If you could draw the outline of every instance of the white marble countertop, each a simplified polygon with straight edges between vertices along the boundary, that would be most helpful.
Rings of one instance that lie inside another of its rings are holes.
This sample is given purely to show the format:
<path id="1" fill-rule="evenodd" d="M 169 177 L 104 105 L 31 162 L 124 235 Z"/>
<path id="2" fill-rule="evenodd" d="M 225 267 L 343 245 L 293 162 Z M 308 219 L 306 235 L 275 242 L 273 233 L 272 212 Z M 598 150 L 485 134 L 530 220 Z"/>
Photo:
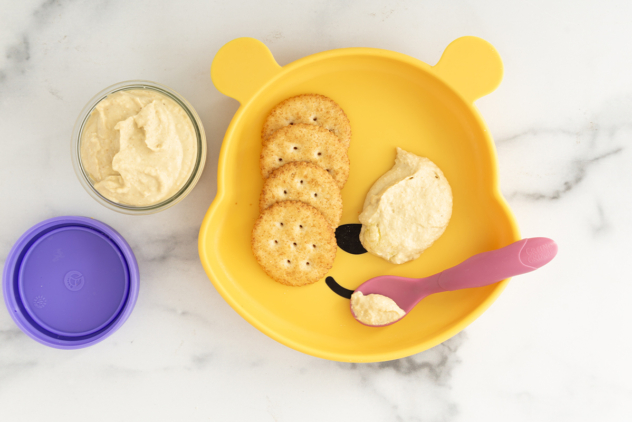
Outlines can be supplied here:
<path id="1" fill-rule="evenodd" d="M 132 245 L 139 262 L 143 288 L 130 320 L 114 335 L 96 346 L 71 352 L 44 347 L 20 332 L 3 305 L 0 309 L 0 421 L 26 421 L 212 420 L 293 421 L 355 420 L 372 421 L 632 421 L 632 340 L 625 329 L 632 318 L 630 270 L 624 268 L 632 252 L 630 215 L 632 114 L 632 3 L 611 1 L 457 2 L 378 1 L 260 2 L 254 0 L 167 2 L 5 0 L 0 2 L 0 233 L 0 258 L 4 261 L 13 243 L 27 228 L 44 219 L 62 215 L 88 215 L 115 227 Z M 301 354 L 266 337 L 234 312 L 209 282 L 198 259 L 196 238 L 202 217 L 215 195 L 217 162 L 222 137 L 238 104 L 215 90 L 208 74 L 212 58 L 222 45 L 235 37 L 250 36 L 265 41 L 281 65 L 313 53 L 340 47 L 365 46 L 396 50 L 434 65 L 449 42 L 463 35 L 476 35 L 493 43 L 503 58 L 506 76 L 496 92 L 476 102 L 497 143 L 502 189 L 519 222 L 524 237 L 547 236 L 557 240 L 561 252 L 549 266 L 513 281 L 487 312 L 457 336 L 431 350 L 401 360 L 377 364 L 341 364 Z M 208 137 L 208 158 L 203 178 L 187 200 L 164 212 L 139 218 L 118 214 L 103 207 L 87 195 L 75 177 L 69 154 L 70 135 L 77 115 L 89 98 L 106 86 L 127 79 L 151 79 L 175 88 L 195 106 L 203 121 Z"/>

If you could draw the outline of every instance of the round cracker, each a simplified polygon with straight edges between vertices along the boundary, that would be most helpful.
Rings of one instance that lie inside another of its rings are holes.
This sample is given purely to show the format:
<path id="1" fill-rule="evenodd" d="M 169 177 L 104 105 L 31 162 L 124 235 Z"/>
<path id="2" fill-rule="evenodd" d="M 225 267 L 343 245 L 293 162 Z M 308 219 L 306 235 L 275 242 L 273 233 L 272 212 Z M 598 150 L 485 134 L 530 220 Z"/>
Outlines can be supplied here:
<path id="1" fill-rule="evenodd" d="M 297 201 L 283 201 L 274 204 L 262 212 L 255 224 L 252 234 L 252 249 L 258 263 L 271 278 L 280 283 L 292 286 L 301 286 L 313 283 L 323 278 L 328 271 L 332 268 L 337 249 L 334 230 L 320 212 L 310 205 Z"/>
<path id="2" fill-rule="evenodd" d="M 334 179 L 322 168 L 314 164 L 306 162 L 290 162 L 275 170 L 266 180 L 260 196 L 260 210 L 262 211 L 277 202 L 292 200 L 304 202 L 316 208 L 327 219 L 334 229 L 339 225 L 342 213 L 342 200 L 341 193 Z"/>
<path id="3" fill-rule="evenodd" d="M 344 186 L 349 174 L 349 159 L 345 149 L 338 141 L 335 135 L 325 129 L 317 126 L 302 124 L 280 128 L 265 142 L 262 148 L 260 159 L 261 172 L 264 179 L 268 177 L 276 169 L 290 162 L 310 162 L 324 168 L 333 178 L 341 190 Z"/>
<path id="4" fill-rule="evenodd" d="M 322 127 L 336 135 L 340 142 L 347 148 L 349 148 L 351 136 L 351 128 L 349 120 L 341 107 L 331 99 L 325 96 L 318 94 L 302 94 L 285 100 L 274 107 L 264 122 L 262 133 L 262 138 L 265 142 L 274 132 L 281 128 L 289 125 L 304 124 L 316 125 Z"/>

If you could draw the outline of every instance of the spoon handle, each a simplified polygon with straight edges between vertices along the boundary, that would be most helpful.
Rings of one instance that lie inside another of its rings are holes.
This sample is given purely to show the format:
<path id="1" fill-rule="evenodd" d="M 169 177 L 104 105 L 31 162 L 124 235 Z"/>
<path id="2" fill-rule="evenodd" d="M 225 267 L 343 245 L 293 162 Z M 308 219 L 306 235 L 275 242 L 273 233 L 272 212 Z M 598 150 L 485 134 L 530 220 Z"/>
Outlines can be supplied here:
<path id="1" fill-rule="evenodd" d="M 467 288 L 480 287 L 495 283 L 504 279 L 529 272 L 541 267 L 551 261 L 557 253 L 557 245 L 553 240 L 546 238 L 527 238 L 499 249 L 478 254 L 473 256 L 454 267 L 446 270 L 439 274 L 438 285 L 445 291 L 449 291 Z"/>

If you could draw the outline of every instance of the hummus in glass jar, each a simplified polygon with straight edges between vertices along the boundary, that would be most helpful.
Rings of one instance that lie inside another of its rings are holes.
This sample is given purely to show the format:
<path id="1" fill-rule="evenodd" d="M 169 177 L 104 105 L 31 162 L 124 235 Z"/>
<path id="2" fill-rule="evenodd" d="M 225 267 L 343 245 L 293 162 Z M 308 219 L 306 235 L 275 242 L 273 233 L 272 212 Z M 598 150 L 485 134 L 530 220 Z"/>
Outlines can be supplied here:
<path id="1" fill-rule="evenodd" d="M 182 107 L 166 95 L 151 89 L 134 89 L 119 91 L 109 95 L 95 106 L 83 127 L 80 151 L 83 168 L 90 178 L 95 189 L 103 196 L 113 202 L 131 206 L 151 206 L 167 200 L 178 192 L 187 182 L 194 168 L 197 151 L 197 138 L 191 119 Z"/>

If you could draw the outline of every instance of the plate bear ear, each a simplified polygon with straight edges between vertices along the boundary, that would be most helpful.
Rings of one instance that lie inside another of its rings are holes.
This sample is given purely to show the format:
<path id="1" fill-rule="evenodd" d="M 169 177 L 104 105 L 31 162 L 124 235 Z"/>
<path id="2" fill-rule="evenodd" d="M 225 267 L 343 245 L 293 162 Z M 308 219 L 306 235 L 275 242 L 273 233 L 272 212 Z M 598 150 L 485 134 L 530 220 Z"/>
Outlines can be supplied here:
<path id="1" fill-rule="evenodd" d="M 446 47 L 438 63 L 432 69 L 433 73 L 470 103 L 494 91 L 499 85 L 503 76 L 503 63 L 496 49 L 489 42 L 477 37 L 467 36 L 456 39 Z"/>
<path id="2" fill-rule="evenodd" d="M 213 60 L 210 71 L 212 80 L 216 88 L 222 93 L 244 104 L 267 82 L 280 72 L 281 68 L 277 63 L 268 47 L 260 41 L 253 38 L 243 37 L 231 41 L 220 48 Z"/>
<path id="3" fill-rule="evenodd" d="M 363 254 L 367 252 L 360 241 L 359 236 L 362 228 L 362 224 L 346 224 L 338 227 L 335 232 L 335 235 L 338 247 L 339 247 L 346 252 L 351 254 L 358 255 Z"/>

